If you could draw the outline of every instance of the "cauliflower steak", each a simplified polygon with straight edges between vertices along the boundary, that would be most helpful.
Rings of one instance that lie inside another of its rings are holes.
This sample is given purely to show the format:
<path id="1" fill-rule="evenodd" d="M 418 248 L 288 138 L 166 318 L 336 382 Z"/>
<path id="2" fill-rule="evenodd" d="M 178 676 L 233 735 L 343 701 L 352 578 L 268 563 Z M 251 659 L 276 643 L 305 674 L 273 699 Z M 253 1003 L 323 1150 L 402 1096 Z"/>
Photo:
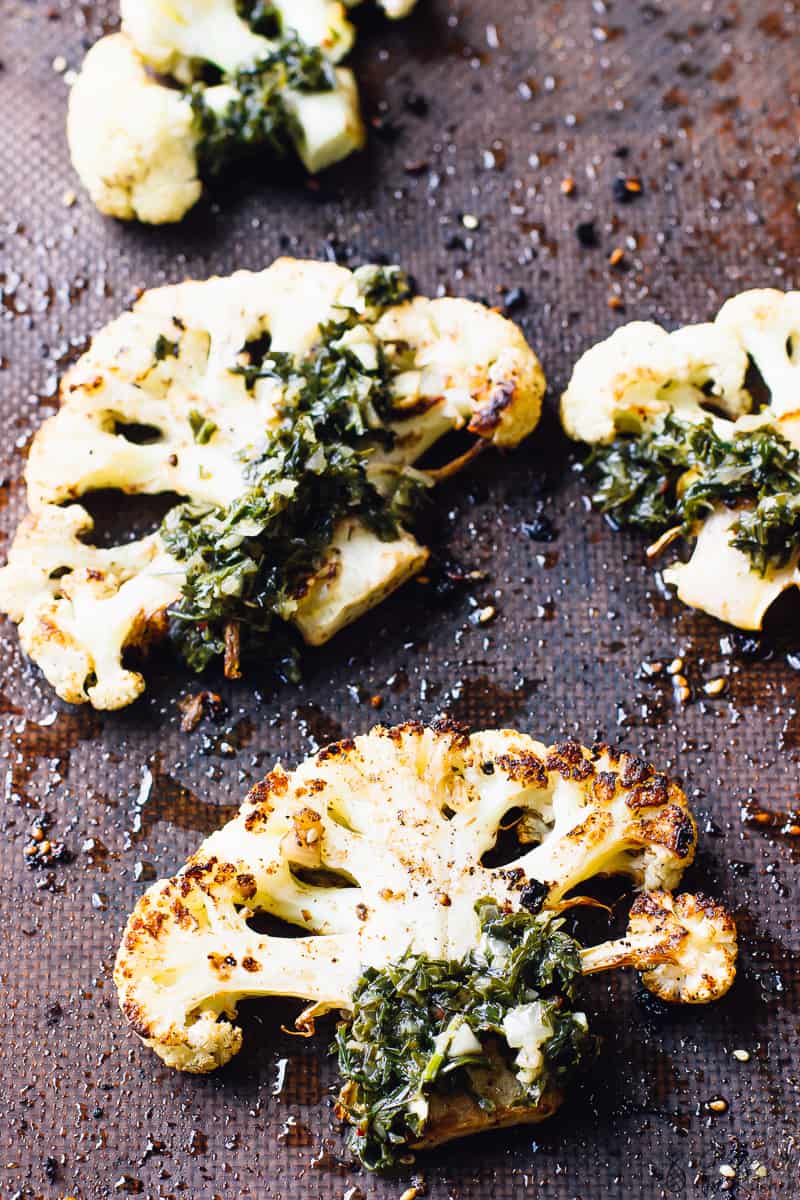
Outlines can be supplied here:
<path id="1" fill-rule="evenodd" d="M 352 71 L 337 65 L 352 47 L 355 31 L 338 0 L 278 0 L 266 5 L 254 0 L 121 0 L 122 32 L 103 37 L 90 49 L 71 92 L 66 129 L 73 165 L 99 211 L 116 218 L 151 223 L 178 222 L 199 199 L 205 178 L 222 172 L 239 157 L 264 153 L 280 159 L 293 149 L 311 174 L 323 170 L 362 147 L 365 135 Z M 415 0 L 389 0 L 381 5 L 391 18 L 407 15 Z"/>
<path id="2" fill-rule="evenodd" d="M 582 355 L 560 404 L 565 432 L 594 448 L 585 470 L 595 486 L 593 500 L 615 526 L 637 526 L 657 538 L 647 554 L 652 558 L 681 537 L 694 545 L 688 562 L 674 561 L 663 573 L 683 602 L 745 630 L 761 629 L 767 610 L 784 590 L 800 586 L 800 410 L 800 293 L 766 289 L 745 292 L 726 302 L 713 323 L 686 327 L 671 333 L 652 323 L 634 321 Z M 760 408 L 755 395 L 768 394 L 768 403 Z"/>
<path id="3" fill-rule="evenodd" d="M 545 383 L 538 360 L 515 325 L 475 302 L 412 298 L 397 268 L 362 267 L 355 272 L 330 264 L 281 259 L 264 271 L 155 289 L 95 336 L 89 349 L 61 382 L 61 409 L 36 433 L 26 471 L 29 507 L 0 575 L 0 606 L 19 624 L 21 643 L 63 699 L 102 708 L 124 707 L 144 690 L 143 676 L 123 663 L 123 654 L 171 631 L 181 653 L 195 670 L 224 654 L 227 674 L 238 675 L 241 659 L 256 652 L 280 658 L 280 621 L 294 622 L 308 644 L 321 644 L 420 570 L 428 554 L 408 530 L 416 497 L 442 475 L 417 470 L 411 465 L 443 435 L 458 428 L 473 434 L 473 447 L 513 447 L 537 425 Z M 91 544 L 92 520 L 79 499 L 101 488 L 135 494 L 176 493 L 187 500 L 170 511 L 158 531 L 143 539 L 103 548 Z"/>
<path id="4" fill-rule="evenodd" d="M 510 729 L 468 734 L 443 721 L 430 727 L 410 723 L 330 745 L 289 773 L 279 766 L 250 793 L 236 818 L 208 838 L 179 873 L 148 888 L 127 923 L 113 973 L 123 1012 L 137 1034 L 170 1066 L 201 1073 L 225 1064 L 242 1046 L 235 1010 L 245 996 L 284 995 L 305 1001 L 297 1028 L 313 1033 L 315 1018 L 332 1009 L 350 1014 L 337 1036 L 344 1087 L 340 1110 L 354 1126 L 360 1156 L 371 1166 L 389 1165 L 389 1143 L 424 1147 L 489 1126 L 544 1119 L 560 1102 L 562 1085 L 590 1044 L 586 1016 L 571 1009 L 578 976 L 618 965 L 636 965 L 646 985 L 666 999 L 702 1003 L 725 993 L 734 978 L 735 930 L 725 910 L 701 898 L 668 895 L 695 854 L 696 830 L 681 789 L 641 759 L 602 746 L 591 752 L 570 741 L 550 748 Z M 573 889 L 604 873 L 628 876 L 640 890 L 627 938 L 584 951 L 563 929 L 559 911 L 585 901 Z M 513 810 L 519 847 L 516 859 L 496 868 L 483 862 Z M 258 914 L 267 914 L 302 931 L 299 937 L 258 932 Z M 375 1054 L 380 1046 L 394 1064 L 375 1092 Z M 438 1086 L 463 1067 L 470 1086 Z"/>

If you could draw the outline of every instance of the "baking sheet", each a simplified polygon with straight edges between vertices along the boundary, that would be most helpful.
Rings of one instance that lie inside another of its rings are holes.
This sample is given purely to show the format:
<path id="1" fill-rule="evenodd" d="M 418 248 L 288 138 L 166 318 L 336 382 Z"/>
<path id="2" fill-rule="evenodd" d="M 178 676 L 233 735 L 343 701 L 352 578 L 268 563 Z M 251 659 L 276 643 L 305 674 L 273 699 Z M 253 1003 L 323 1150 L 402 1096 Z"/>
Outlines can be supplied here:
<path id="1" fill-rule="evenodd" d="M 416 1173 L 378 1180 L 346 1164 L 333 1120 L 325 1034 L 313 1045 L 280 1033 L 293 1005 L 246 1005 L 246 1051 L 218 1076 L 192 1079 L 169 1072 L 122 1027 L 110 974 L 120 928 L 151 873 L 171 874 L 278 757 L 290 764 L 333 737 L 385 722 L 446 713 L 473 726 L 515 725 L 549 741 L 567 735 L 620 742 L 679 774 L 704 827 L 698 860 L 685 881 L 722 897 L 735 909 L 742 937 L 740 980 L 726 1001 L 710 1009 L 662 1012 L 625 976 L 592 986 L 606 1049 L 596 1069 L 548 1125 L 475 1139 L 421 1160 L 416 1168 L 433 1199 L 544 1197 L 781 1197 L 798 1180 L 798 859 L 790 838 L 746 826 L 740 810 L 750 799 L 785 812 L 798 804 L 798 660 L 732 639 L 723 627 L 661 595 L 636 536 L 615 535 L 585 509 L 553 411 L 576 354 L 629 318 L 654 318 L 671 326 L 712 317 L 725 296 L 749 286 L 795 287 L 798 238 L 798 7 L 794 2 L 610 3 L 422 0 L 415 16 L 395 27 L 364 11 L 355 62 L 372 131 L 368 152 L 323 176 L 317 189 L 269 167 L 236 181 L 174 229 L 125 228 L 95 214 L 70 171 L 63 132 L 67 69 L 114 20 L 114 4 L 1 0 L 0 26 L 0 400 L 2 404 L 0 519 L 6 540 L 22 510 L 22 454 L 36 425 L 53 410 L 54 380 L 91 331 L 128 305 L 139 287 L 266 264 L 282 251 L 355 263 L 385 255 L 410 269 L 422 289 L 513 302 L 552 383 L 542 433 L 513 457 L 484 456 L 473 472 L 438 492 L 434 533 L 460 565 L 489 574 L 449 595 L 416 583 L 312 657 L 300 687 L 219 683 L 228 716 L 182 734 L 176 700 L 197 687 L 191 678 L 156 661 L 144 701 L 124 713 L 99 715 L 57 704 L 5 625 L 0 642 L 4 780 L 0 970 L 6 1025 L 0 1044 L 0 1196 L 97 1199 L 119 1195 L 235 1200 L 399 1197 Z M 28 830 L 46 812 L 73 859 L 36 872 L 24 864 Z M 681 708 L 668 681 L 643 679 L 640 664 L 683 656 L 696 699 Z M 627 206 L 614 200 L 614 178 L 640 175 L 644 193 Z M 702 682 L 722 674 L 730 681 L 721 700 L 703 699 Z M 473 625 L 469 614 L 489 602 L 498 610 L 491 625 Z M 543 513 L 553 523 L 555 541 L 531 538 Z M 596 247 L 582 245 L 576 227 L 593 221 Z M 714 1116 L 704 1104 L 721 1095 L 730 1109 Z M 623 270 L 607 264 L 616 246 L 625 250 Z"/>

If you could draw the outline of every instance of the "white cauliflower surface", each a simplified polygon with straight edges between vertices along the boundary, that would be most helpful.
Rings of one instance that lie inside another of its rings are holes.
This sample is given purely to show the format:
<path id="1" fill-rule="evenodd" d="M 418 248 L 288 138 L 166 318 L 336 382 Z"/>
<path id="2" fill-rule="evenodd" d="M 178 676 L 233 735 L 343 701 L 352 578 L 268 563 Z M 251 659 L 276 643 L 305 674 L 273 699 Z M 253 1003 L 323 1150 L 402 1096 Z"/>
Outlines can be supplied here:
<path id="1" fill-rule="evenodd" d="M 673 1003 L 703 1004 L 717 999 L 727 992 L 733 983 L 738 950 L 735 924 L 723 906 L 705 896 L 685 893 L 675 897 L 664 891 L 653 891 L 639 895 L 631 906 L 627 937 L 584 950 L 582 956 L 583 972 L 589 974 L 620 966 L 632 966 L 641 972 L 644 985 L 662 1000 Z"/>
<path id="2" fill-rule="evenodd" d="M 679 420 L 698 423 L 711 418 L 715 431 L 727 439 L 765 427 L 777 430 L 798 451 L 800 443 L 800 293 L 765 289 L 745 292 L 725 302 L 714 322 L 685 327 L 671 333 L 650 322 L 633 322 L 615 331 L 607 340 L 590 348 L 576 365 L 561 402 L 561 421 L 570 438 L 599 446 L 610 444 L 620 435 L 645 433 L 661 428 L 666 415 L 672 412 Z M 718 504 L 697 527 L 690 560 L 672 562 L 662 573 L 684 603 L 743 629 L 759 630 L 772 603 L 785 589 L 800 586 L 797 553 L 786 564 L 770 565 L 762 572 L 754 569 L 746 553 L 730 544 L 732 526 L 746 506 Z M 750 389 L 753 370 L 761 377 L 757 398 Z M 767 390 L 767 403 L 760 408 L 762 388 Z"/>
<path id="3" fill-rule="evenodd" d="M 348 348 L 368 365 L 402 341 L 404 370 L 392 374 L 391 447 L 368 458 L 367 472 L 380 490 L 449 430 L 468 428 L 479 445 L 513 446 L 537 425 L 545 381 L 535 355 L 514 324 L 470 301 L 415 299 L 387 309 L 377 321 L 370 320 L 362 293 L 363 274 L 329 264 L 280 259 L 265 271 L 170 286 L 145 293 L 133 308 L 96 334 L 88 350 L 61 382 L 61 409 L 36 433 L 26 470 L 29 514 L 21 524 L 0 577 L 0 605 L 20 627 L 21 643 L 63 699 L 109 709 L 128 705 L 145 687 L 143 675 L 122 665 L 123 652 L 163 634 L 167 610 L 181 595 L 186 568 L 167 552 L 160 533 L 105 549 L 88 543 L 93 523 L 79 498 L 100 488 L 132 493 L 175 493 L 197 504 L 226 507 L 248 489 L 244 472 L 280 422 L 285 385 L 275 377 L 256 378 L 250 388 L 241 372 L 246 344 L 270 339 L 270 350 L 300 363 L 316 353 L 321 325 L 351 308 L 363 316 L 346 334 Z M 404 529 L 385 541 L 353 517 L 337 524 L 327 555 L 304 587 L 285 600 L 281 616 L 296 623 L 307 642 L 319 645 L 422 568 L 428 552 Z"/>
<path id="4" fill-rule="evenodd" d="M 269 153 L 278 140 L 290 141 L 310 174 L 323 170 L 362 147 L 365 136 L 355 79 L 349 69 L 335 65 L 351 50 L 355 33 L 342 4 L 331 0 L 279 0 L 273 5 L 276 27 L 265 37 L 247 17 L 254 6 L 229 0 L 121 0 L 122 32 L 103 37 L 89 52 L 71 92 L 66 129 L 73 165 L 98 209 L 109 216 L 157 224 L 180 221 L 202 194 L 202 173 L 220 167 L 211 156 L 204 167 L 204 152 L 211 127 L 224 134 L 227 146 Z M 382 4 L 389 17 L 406 16 L 414 0 Z M 208 87 L 200 78 L 201 63 L 222 72 L 222 81 Z"/>
<path id="5" fill-rule="evenodd" d="M 114 969 L 121 1006 L 134 1031 L 169 1065 L 200 1073 L 224 1064 L 241 1047 L 242 1033 L 235 1023 L 237 1004 L 247 996 L 287 995 L 308 1003 L 297 1024 L 312 1029 L 314 1017 L 330 1009 L 347 1009 L 356 980 L 365 966 L 381 966 L 408 951 L 457 960 L 477 944 L 481 932 L 474 904 L 485 897 L 516 909 L 530 891 L 556 910 L 568 892 L 597 874 L 622 874 L 645 889 L 672 888 L 694 856 L 696 832 L 681 789 L 646 763 L 603 746 L 593 753 L 570 741 L 550 748 L 511 729 L 468 734 L 444 722 L 428 728 L 413 723 L 332 744 L 290 772 L 278 767 L 250 793 L 237 817 L 209 838 L 176 877 L 156 883 L 141 897 L 127 925 Z M 482 864 L 511 809 L 521 809 L 519 857 L 499 868 Z M 516 1012 L 509 1035 L 523 1055 L 522 1070 L 535 1070 L 536 1012 Z M 256 913 L 271 915 L 305 932 L 305 936 L 263 935 L 250 926 Z"/>

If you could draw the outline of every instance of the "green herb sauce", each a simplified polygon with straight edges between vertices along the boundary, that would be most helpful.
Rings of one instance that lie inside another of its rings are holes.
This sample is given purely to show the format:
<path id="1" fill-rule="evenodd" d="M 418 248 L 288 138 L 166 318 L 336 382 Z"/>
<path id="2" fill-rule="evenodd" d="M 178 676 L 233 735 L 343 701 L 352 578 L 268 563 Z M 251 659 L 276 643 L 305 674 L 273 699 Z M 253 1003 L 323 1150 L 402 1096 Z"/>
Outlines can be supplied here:
<path id="1" fill-rule="evenodd" d="M 749 557 L 752 570 L 763 576 L 769 569 L 785 566 L 800 548 L 800 453 L 775 429 L 767 425 L 751 432 L 737 432 L 728 439 L 715 432 L 711 418 L 698 423 L 683 421 L 670 412 L 659 427 L 637 437 L 617 439 L 611 444 L 594 448 L 584 468 L 596 486 L 591 500 L 617 527 L 635 526 L 654 536 L 678 524 L 689 537 L 716 506 L 744 507 L 732 528 L 731 544 Z"/>
<path id="2" fill-rule="evenodd" d="M 252 345 L 249 353 L 259 361 L 231 367 L 251 390 L 260 378 L 276 379 L 282 386 L 278 425 L 244 468 L 246 491 L 226 507 L 187 503 L 175 507 L 167 515 L 160 530 L 167 548 L 186 568 L 182 598 L 171 613 L 173 637 L 186 661 L 197 671 L 225 652 L 226 628 L 235 622 L 243 656 L 272 648 L 274 619 L 286 613 L 322 560 L 340 518 L 356 516 L 385 541 L 396 536 L 417 505 L 421 489 L 412 473 L 398 472 L 391 485 L 378 490 L 367 474 L 370 455 L 377 449 L 391 447 L 395 436 L 386 426 L 392 410 L 390 383 L 402 357 L 395 361 L 395 348 L 377 345 L 376 366 L 367 367 L 342 338 L 351 330 L 376 320 L 383 308 L 370 307 L 364 317 L 350 309 L 321 327 L 318 345 L 303 359 L 270 351 L 267 337 Z M 380 294 L 384 303 L 397 303 L 409 293 L 404 277 L 395 268 L 363 268 L 356 274 L 363 295 Z M 192 425 L 197 441 L 208 441 L 216 427 L 196 414 Z M 278 655 L 285 654 L 286 640 L 277 637 Z"/>
<path id="3" fill-rule="evenodd" d="M 360 977 L 354 996 L 352 1018 L 338 1027 L 334 1048 L 347 1089 L 346 1113 L 351 1124 L 349 1146 L 369 1169 L 384 1169 L 409 1156 L 409 1146 L 422 1136 L 426 1121 L 426 1099 L 432 1092 L 471 1093 L 482 1108 L 492 1103 L 477 1092 L 469 1069 L 487 1064 L 482 1050 L 450 1058 L 446 1049 L 449 1034 L 465 1023 L 479 1041 L 494 1037 L 506 1048 L 509 1067 L 513 1072 L 515 1051 L 504 1044 L 503 1022 L 508 1012 L 538 999 L 553 1034 L 540 1047 L 544 1063 L 535 1081 L 521 1088 L 520 1105 L 535 1107 L 549 1086 L 564 1083 L 596 1046 L 583 1017 L 569 1011 L 581 969 L 580 945 L 562 930 L 563 921 L 552 914 L 505 913 L 488 899 L 477 904 L 482 930 L 480 945 L 460 961 L 443 961 L 411 953 L 379 970 L 370 968 Z"/>
<path id="4" fill-rule="evenodd" d="M 294 120 L 283 99 L 283 92 L 287 89 L 304 92 L 326 92 L 335 86 L 335 70 L 320 49 L 303 43 L 293 32 L 280 37 L 268 55 L 250 67 L 222 76 L 220 82 L 233 88 L 236 95 L 219 111 L 208 102 L 206 83 L 196 82 L 189 93 L 199 140 L 198 152 L 201 174 L 208 176 L 218 175 L 236 159 L 266 149 L 280 159 L 291 151 Z"/>

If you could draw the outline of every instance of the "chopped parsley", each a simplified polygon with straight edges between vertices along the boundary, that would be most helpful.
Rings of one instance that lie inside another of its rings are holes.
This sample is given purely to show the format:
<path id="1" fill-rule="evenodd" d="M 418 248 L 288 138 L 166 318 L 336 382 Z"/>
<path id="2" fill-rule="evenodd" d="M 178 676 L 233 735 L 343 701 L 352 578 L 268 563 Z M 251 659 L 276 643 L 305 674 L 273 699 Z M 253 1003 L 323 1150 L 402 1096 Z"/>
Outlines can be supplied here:
<path id="1" fill-rule="evenodd" d="M 392 347 L 383 347 L 370 330 L 377 311 L 362 316 L 350 309 L 321 327 L 318 344 L 304 358 L 270 351 L 268 337 L 250 345 L 260 347 L 263 357 L 247 366 L 231 366 L 252 389 L 260 378 L 272 378 L 282 384 L 278 423 L 262 447 L 244 466 L 245 491 L 226 507 L 191 503 L 180 504 L 168 513 L 160 529 L 167 548 L 186 568 L 182 597 L 171 613 L 173 637 L 188 664 L 199 672 L 215 657 L 224 656 L 227 674 L 237 673 L 240 658 L 272 645 L 274 619 L 290 616 L 311 575 L 320 566 L 339 520 L 355 516 L 384 540 L 393 538 L 410 518 L 422 488 L 413 471 L 386 473 L 379 491 L 368 472 L 371 454 L 391 446 L 395 437 L 386 424 L 391 415 L 390 383 L 396 369 Z M 361 289 L 379 284 L 383 294 L 401 295 L 405 286 L 400 276 L 389 272 L 381 284 L 381 268 L 368 268 L 356 273 Z M 205 440 L 206 421 L 195 430 L 196 439 Z"/>
<path id="2" fill-rule="evenodd" d="M 351 1125 L 348 1144 L 368 1169 L 382 1169 L 409 1158 L 409 1148 L 425 1134 L 430 1094 L 470 1093 L 481 1108 L 492 1111 L 492 1097 L 481 1092 L 482 1068 L 487 1065 L 486 1044 L 489 1040 L 519 1079 L 519 1106 L 535 1106 L 549 1087 L 561 1085 L 595 1048 L 584 1015 L 570 1010 L 581 969 L 580 945 L 562 929 L 563 921 L 550 913 L 504 912 L 491 900 L 482 900 L 477 907 L 483 933 L 478 946 L 459 961 L 438 960 L 410 953 L 382 968 L 368 968 L 360 978 L 354 994 L 352 1017 L 338 1027 L 334 1048 L 345 1084 L 339 1104 Z M 514 1060 L 517 1051 L 507 1044 L 503 1023 L 511 1012 L 536 1001 L 544 1036 L 535 1047 L 542 1059 L 530 1079 Z"/>
<path id="3" fill-rule="evenodd" d="M 679 525 L 686 536 L 691 536 L 699 523 L 718 505 L 743 509 L 732 528 L 731 544 L 749 557 L 752 570 L 763 576 L 771 568 L 785 567 L 800 547 L 800 454 L 776 428 L 766 425 L 752 431 L 735 432 L 728 439 L 715 431 L 711 417 L 699 422 L 683 421 L 670 411 L 661 425 L 636 437 L 620 437 L 607 446 L 595 447 L 584 467 L 596 486 L 591 500 L 616 527 L 635 526 L 654 536 Z"/>
<path id="4" fill-rule="evenodd" d="M 189 93 L 197 131 L 200 136 L 198 154 L 202 175 L 218 175 L 234 160 L 246 154 L 268 149 L 277 158 L 284 158 L 291 149 L 295 121 L 282 95 L 286 89 L 303 92 L 327 92 L 335 86 L 335 72 L 329 61 L 318 47 L 306 45 L 294 32 L 280 37 L 266 56 L 251 66 L 222 76 L 220 83 L 232 88 L 234 94 L 219 108 L 203 82 L 194 83 Z M 272 6 L 256 5 L 265 11 Z"/>

